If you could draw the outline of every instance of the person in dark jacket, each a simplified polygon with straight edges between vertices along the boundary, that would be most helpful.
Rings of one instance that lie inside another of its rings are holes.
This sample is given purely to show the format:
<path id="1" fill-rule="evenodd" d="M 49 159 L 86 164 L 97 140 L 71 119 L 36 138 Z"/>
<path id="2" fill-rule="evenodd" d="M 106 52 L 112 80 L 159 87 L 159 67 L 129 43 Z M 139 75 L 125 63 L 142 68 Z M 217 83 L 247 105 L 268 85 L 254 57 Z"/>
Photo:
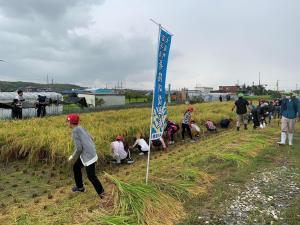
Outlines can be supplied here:
<path id="1" fill-rule="evenodd" d="M 45 96 L 38 95 L 37 101 L 36 103 L 37 113 L 37 117 L 45 117 L 46 115 L 46 107 L 48 103 L 47 102 L 47 97 Z"/>
<path id="2" fill-rule="evenodd" d="M 257 109 L 257 108 L 253 103 L 252 105 L 251 109 L 252 107 L 251 114 L 251 119 L 253 123 L 253 129 L 255 129 L 260 126 L 259 115 Z"/>
<path id="3" fill-rule="evenodd" d="M 260 125 L 260 128 L 265 128 L 267 123 L 266 118 L 268 117 L 269 113 L 268 108 L 268 104 L 267 102 L 263 100 L 259 100 L 259 104 L 257 108 L 258 117 Z"/>
<path id="4" fill-rule="evenodd" d="M 289 145 L 292 146 L 293 144 L 293 135 L 295 128 L 296 120 L 297 116 L 300 117 L 300 103 L 298 98 L 291 93 L 285 93 L 285 96 L 282 101 L 281 106 L 281 113 L 282 117 L 281 120 L 281 141 L 277 143 L 280 145 L 285 145 L 287 136 L 288 136 Z"/>
<path id="5" fill-rule="evenodd" d="M 220 127 L 224 129 L 227 129 L 232 121 L 232 120 L 230 117 L 229 119 L 227 118 L 223 119 L 220 121 Z"/>
<path id="6" fill-rule="evenodd" d="M 236 107 L 237 121 L 237 132 L 238 130 L 239 132 L 241 123 L 245 124 L 244 125 L 244 129 L 247 130 L 248 116 L 247 111 L 248 105 L 249 107 L 249 102 L 245 99 L 243 98 L 243 94 L 241 93 L 238 94 L 238 99 L 235 103 L 234 107 L 232 109 L 233 112 Z"/>
<path id="7" fill-rule="evenodd" d="M 219 101 L 222 102 L 223 100 L 223 98 L 221 94 L 219 97 Z"/>

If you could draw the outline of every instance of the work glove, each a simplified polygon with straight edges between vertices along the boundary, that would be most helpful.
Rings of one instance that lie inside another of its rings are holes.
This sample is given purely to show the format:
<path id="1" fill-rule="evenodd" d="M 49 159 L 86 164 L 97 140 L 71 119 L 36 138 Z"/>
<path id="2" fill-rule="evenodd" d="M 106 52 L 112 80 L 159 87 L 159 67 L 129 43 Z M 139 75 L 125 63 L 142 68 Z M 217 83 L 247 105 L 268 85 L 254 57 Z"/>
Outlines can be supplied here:
<path id="1" fill-rule="evenodd" d="M 68 159 L 68 161 L 71 161 L 73 159 L 73 155 L 71 155 Z"/>

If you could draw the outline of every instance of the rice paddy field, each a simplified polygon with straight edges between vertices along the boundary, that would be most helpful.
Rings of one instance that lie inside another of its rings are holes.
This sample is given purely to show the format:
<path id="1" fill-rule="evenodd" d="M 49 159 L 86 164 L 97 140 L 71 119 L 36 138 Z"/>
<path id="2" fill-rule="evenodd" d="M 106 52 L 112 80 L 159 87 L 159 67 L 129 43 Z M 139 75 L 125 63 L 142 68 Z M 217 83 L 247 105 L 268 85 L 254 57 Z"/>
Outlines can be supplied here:
<path id="1" fill-rule="evenodd" d="M 100 201 L 88 180 L 84 177 L 87 192 L 75 194 L 69 192 L 73 184 L 72 165 L 66 160 L 73 150 L 69 129 L 66 124 L 64 116 L 18 121 L 1 121 L 0 134 L 0 224 L 96 224 L 123 225 L 143 224 L 147 225 L 164 224 L 229 224 L 212 218 L 221 218 L 226 207 L 225 203 L 235 197 L 237 188 L 243 190 L 243 185 L 250 180 L 259 170 L 282 166 L 292 169 L 296 174 L 300 174 L 300 132 L 296 130 L 294 147 L 276 145 L 280 132 L 277 119 L 264 130 L 242 130 L 238 133 L 233 127 L 227 130 L 218 129 L 217 133 L 209 134 L 205 132 L 202 125 L 207 118 L 216 122 L 225 117 L 235 117 L 231 111 L 232 103 L 207 103 L 195 105 L 194 119 L 201 125 L 202 131 L 201 137 L 194 143 L 179 140 L 166 151 L 154 150 L 151 155 L 150 181 L 148 185 L 144 184 L 147 157 L 134 154 L 135 164 L 116 166 L 111 164 L 106 160 L 109 156 L 109 145 L 116 135 L 124 135 L 130 144 L 138 131 L 147 135 L 149 128 L 150 109 L 132 109 L 85 114 L 81 115 L 82 120 L 81 124 L 94 136 L 100 161 L 97 167 L 97 173 L 106 191 L 106 197 Z M 289 202 L 276 221 L 272 216 L 256 220 L 255 214 L 260 212 L 253 212 L 244 224 L 300 224 L 300 195 L 296 194 Z M 186 105 L 168 107 L 169 118 L 179 123 L 187 107 Z M 300 180 L 295 174 L 293 182 L 294 187 L 300 186 Z"/>

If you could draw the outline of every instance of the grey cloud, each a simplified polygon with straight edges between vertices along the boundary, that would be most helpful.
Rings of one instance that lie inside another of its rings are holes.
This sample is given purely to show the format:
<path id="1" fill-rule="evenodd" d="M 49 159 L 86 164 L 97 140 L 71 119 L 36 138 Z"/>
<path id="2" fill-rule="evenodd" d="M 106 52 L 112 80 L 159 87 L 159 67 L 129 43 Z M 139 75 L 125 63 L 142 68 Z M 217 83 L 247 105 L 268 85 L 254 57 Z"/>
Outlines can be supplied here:
<path id="1" fill-rule="evenodd" d="M 8 17 L 25 19 L 34 20 L 38 18 L 43 18 L 46 20 L 58 20 L 62 18 L 66 14 L 70 8 L 77 7 L 81 7 L 85 9 L 94 4 L 98 4 L 103 2 L 103 0 L 49 0 L 51 1 L 39 0 L 0 0 L 1 12 Z"/>

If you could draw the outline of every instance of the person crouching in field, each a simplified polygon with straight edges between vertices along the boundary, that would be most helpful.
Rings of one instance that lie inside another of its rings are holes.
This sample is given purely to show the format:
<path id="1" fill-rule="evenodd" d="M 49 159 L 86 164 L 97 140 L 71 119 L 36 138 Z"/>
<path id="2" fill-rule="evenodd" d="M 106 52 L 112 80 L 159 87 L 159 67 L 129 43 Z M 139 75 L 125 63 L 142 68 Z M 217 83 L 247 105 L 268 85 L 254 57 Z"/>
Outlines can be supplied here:
<path id="1" fill-rule="evenodd" d="M 131 158 L 131 155 L 129 149 L 125 148 L 124 142 L 124 138 L 120 135 L 116 137 L 116 140 L 112 142 L 110 147 L 113 159 L 115 160 L 114 163 L 119 164 L 120 164 L 125 161 L 129 164 L 131 164 L 134 162 Z"/>
<path id="2" fill-rule="evenodd" d="M 244 129 L 247 130 L 248 117 L 247 110 L 248 105 L 249 107 L 249 102 L 245 99 L 243 98 L 243 94 L 241 93 L 238 94 L 238 99 L 235 103 L 234 107 L 232 109 L 233 112 L 236 107 L 237 121 L 237 131 L 241 130 L 240 129 L 240 126 L 243 121 L 244 127 Z"/>
<path id="3" fill-rule="evenodd" d="M 68 114 L 67 119 L 69 126 L 72 130 L 72 137 L 75 146 L 75 150 L 73 154 L 69 157 L 69 161 L 75 160 L 73 167 L 74 177 L 76 186 L 72 188 L 72 192 L 85 192 L 85 189 L 83 185 L 82 177 L 82 173 L 81 168 L 85 167 L 88 178 L 93 185 L 100 198 L 104 198 L 104 190 L 102 185 L 95 173 L 95 163 L 97 162 L 98 158 L 96 151 L 95 145 L 91 136 L 86 130 L 79 125 L 79 116 L 76 114 Z"/>
<path id="4" fill-rule="evenodd" d="M 230 117 L 229 119 L 227 118 L 223 119 L 220 121 L 220 127 L 224 129 L 226 129 L 231 125 L 229 124 L 233 121 L 232 120 Z"/>
<path id="5" fill-rule="evenodd" d="M 216 132 L 217 130 L 217 129 L 213 122 L 209 119 L 205 122 L 205 127 L 206 127 L 208 131 L 212 132 Z"/>
<path id="6" fill-rule="evenodd" d="M 187 130 L 187 132 L 191 139 L 191 142 L 195 142 L 195 140 L 193 138 L 191 131 L 191 113 L 194 111 L 192 106 L 191 105 L 187 108 L 189 109 L 184 113 L 184 115 L 182 123 L 182 140 L 184 140 L 185 130 Z"/>
<path id="7" fill-rule="evenodd" d="M 161 149 L 162 146 L 162 149 L 166 151 L 167 149 L 167 147 L 163 138 L 164 137 L 160 137 L 160 138 L 152 140 L 152 146 L 157 149 Z"/>
<path id="8" fill-rule="evenodd" d="M 285 93 L 286 97 L 282 100 L 281 109 L 281 116 L 282 114 L 281 123 L 281 141 L 277 143 L 280 145 L 285 145 L 287 136 L 288 133 L 288 137 L 289 145 L 292 146 L 293 144 L 293 135 L 295 127 L 296 119 L 298 113 L 298 117 L 300 117 L 300 104 L 299 99 L 296 98 L 296 96 L 293 96 L 292 93 Z"/>
<path id="9" fill-rule="evenodd" d="M 200 137 L 200 128 L 193 119 L 191 122 L 191 128 L 192 132 L 195 132 L 195 136 L 198 137 Z"/>
<path id="10" fill-rule="evenodd" d="M 175 143 L 174 141 L 174 137 L 175 133 L 179 130 L 179 125 L 172 121 L 167 118 L 166 119 L 166 127 L 164 131 L 167 132 L 169 143 L 168 141 L 169 146 L 170 144 L 174 144 Z"/>
<path id="11" fill-rule="evenodd" d="M 136 147 L 139 151 L 139 155 L 144 155 L 146 152 L 147 154 L 150 149 L 149 145 L 147 143 L 144 138 L 142 138 L 140 134 L 137 134 L 135 143 L 133 145 L 131 148 L 134 149 Z"/>

